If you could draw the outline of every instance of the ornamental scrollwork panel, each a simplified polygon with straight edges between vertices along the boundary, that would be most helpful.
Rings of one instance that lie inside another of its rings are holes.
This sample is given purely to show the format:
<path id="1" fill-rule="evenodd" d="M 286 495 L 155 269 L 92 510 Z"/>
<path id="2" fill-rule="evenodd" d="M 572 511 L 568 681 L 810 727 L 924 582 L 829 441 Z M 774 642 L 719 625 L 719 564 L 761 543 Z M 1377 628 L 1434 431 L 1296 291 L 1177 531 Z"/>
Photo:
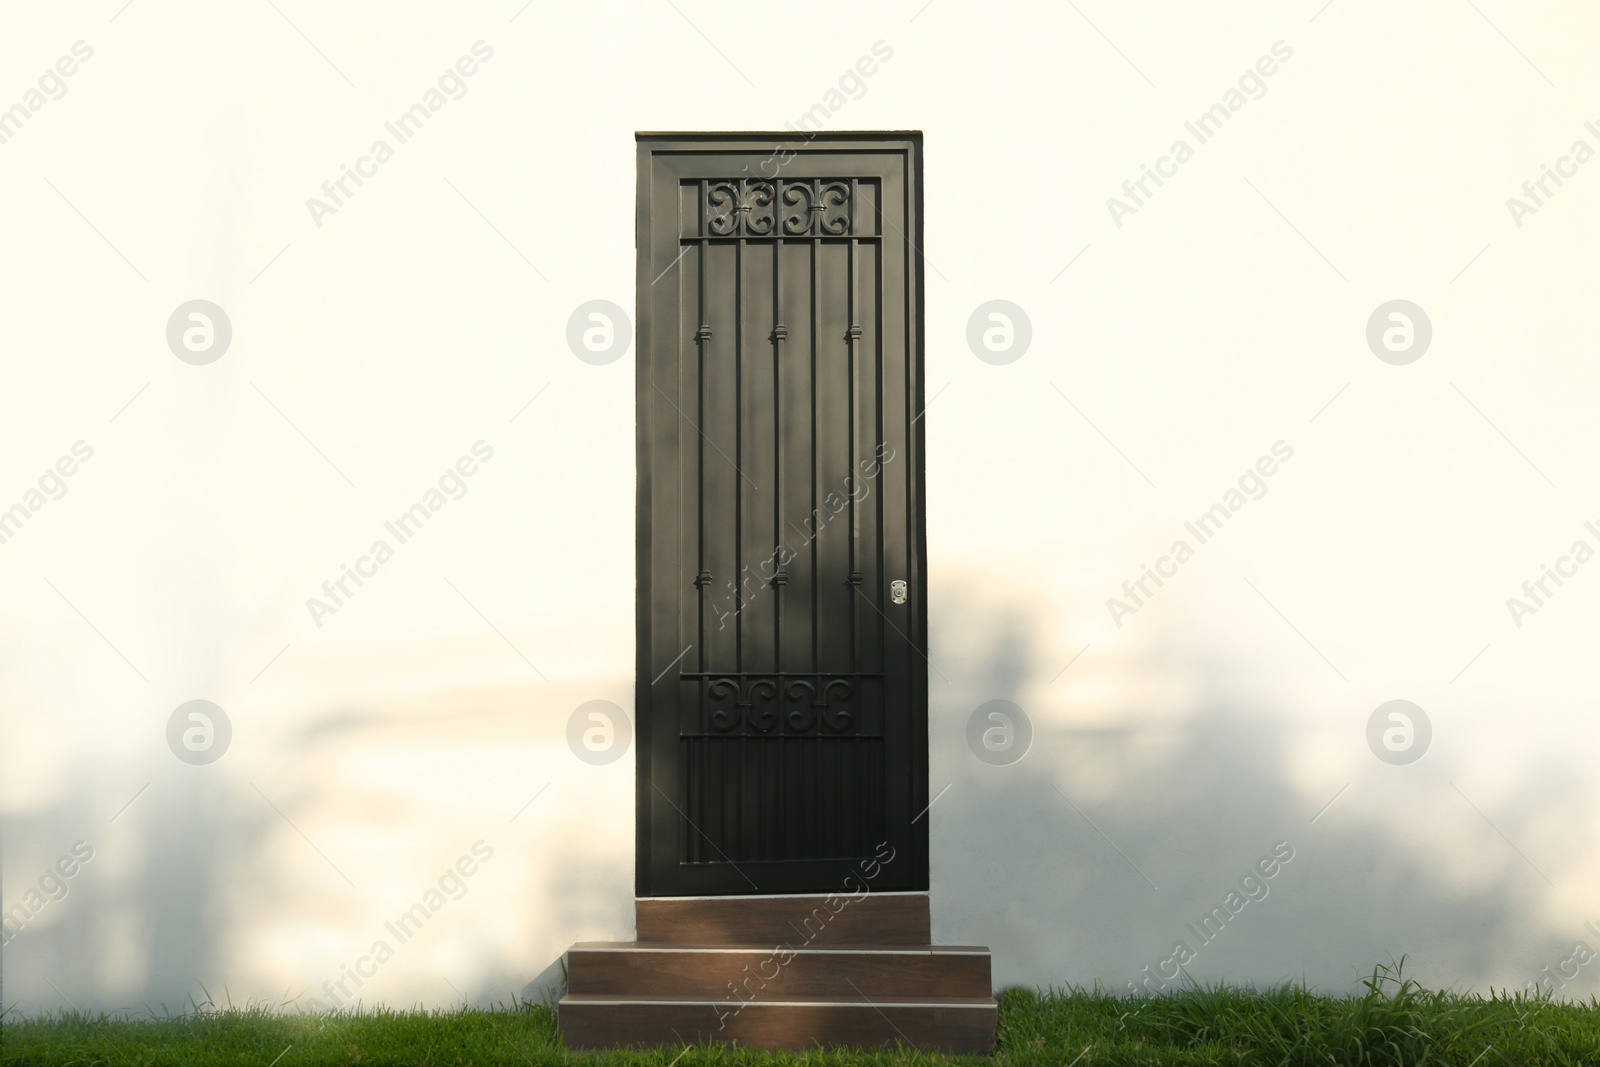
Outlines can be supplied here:
<path id="1" fill-rule="evenodd" d="M 744 727 L 756 735 L 829 735 L 847 732 L 856 721 L 856 676 L 802 675 L 745 676 L 710 677 L 707 681 L 708 726 L 713 734 L 732 734 Z"/>
<path id="2" fill-rule="evenodd" d="M 774 234 L 776 219 L 774 208 L 776 193 L 773 182 L 747 179 L 707 182 L 703 212 L 706 229 L 709 235 L 718 237 L 739 236 L 767 237 Z"/>
<path id="3" fill-rule="evenodd" d="M 856 187 L 848 179 L 757 179 L 741 178 L 704 181 L 701 208 L 701 237 L 776 238 L 875 236 L 875 219 L 857 218 Z"/>

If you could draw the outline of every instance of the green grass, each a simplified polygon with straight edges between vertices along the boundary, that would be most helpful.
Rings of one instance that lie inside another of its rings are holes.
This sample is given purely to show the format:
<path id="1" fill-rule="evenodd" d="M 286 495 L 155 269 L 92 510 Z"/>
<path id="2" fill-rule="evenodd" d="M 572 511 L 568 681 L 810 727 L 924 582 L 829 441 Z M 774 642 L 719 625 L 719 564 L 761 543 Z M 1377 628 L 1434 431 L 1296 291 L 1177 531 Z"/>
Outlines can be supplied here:
<path id="1" fill-rule="evenodd" d="M 1153 997 L 1120 997 L 1100 991 L 1006 991 L 1001 997 L 999 1048 L 989 1059 L 939 1057 L 907 1052 L 774 1054 L 705 1047 L 580 1054 L 567 1051 L 557 1036 L 554 1014 L 543 1006 L 433 1012 L 376 1010 L 326 1015 L 295 1015 L 257 1007 L 195 1010 L 180 1016 L 131 1019 L 59 1014 L 28 1019 L 8 1014 L 0 1027 L 0 1065 L 206 1065 L 300 1067 L 315 1065 L 529 1065 L 568 1064 L 712 1067 L 739 1065 L 872 1065 L 971 1064 L 1072 1067 L 1346 1067 L 1600 1066 L 1600 1002 L 1577 1004 L 1519 995 L 1469 995 L 1426 991 L 1394 969 L 1379 967 L 1355 998 L 1326 997 L 1289 985 L 1265 993 L 1218 985 Z"/>

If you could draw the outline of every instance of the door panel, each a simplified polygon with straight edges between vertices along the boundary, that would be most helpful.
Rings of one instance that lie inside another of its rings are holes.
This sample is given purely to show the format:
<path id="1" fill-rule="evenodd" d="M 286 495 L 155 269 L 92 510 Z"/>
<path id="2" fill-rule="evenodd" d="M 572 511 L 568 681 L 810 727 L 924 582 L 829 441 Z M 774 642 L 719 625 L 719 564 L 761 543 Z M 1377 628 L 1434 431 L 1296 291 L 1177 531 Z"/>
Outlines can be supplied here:
<path id="1" fill-rule="evenodd" d="M 772 150 L 786 135 L 641 135 L 639 163 L 638 895 L 840 892 L 861 861 L 894 853 L 871 883 L 874 889 L 926 889 L 927 775 L 920 264 L 920 140 L 917 136 L 845 135 L 791 144 L 786 162 Z M 894 580 L 907 582 L 905 602 L 893 603 Z"/>

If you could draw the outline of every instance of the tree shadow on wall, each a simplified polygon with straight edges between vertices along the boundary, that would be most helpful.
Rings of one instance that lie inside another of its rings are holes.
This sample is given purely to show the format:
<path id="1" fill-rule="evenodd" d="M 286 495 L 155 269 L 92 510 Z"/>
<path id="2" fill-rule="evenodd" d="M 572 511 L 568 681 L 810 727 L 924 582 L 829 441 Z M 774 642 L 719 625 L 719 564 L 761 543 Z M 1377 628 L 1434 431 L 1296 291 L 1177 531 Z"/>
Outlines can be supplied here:
<path id="1" fill-rule="evenodd" d="M 221 969 L 221 946 L 229 933 L 222 883 L 231 860 L 259 846 L 268 829 L 265 819 L 245 811 L 230 811 L 203 767 L 165 766 L 145 765 L 147 787 L 120 813 L 101 789 L 84 789 L 63 803 L 7 820 L 7 841 L 29 843 L 28 868 L 11 853 L 6 908 L 25 903 L 28 889 L 38 889 L 48 902 L 28 919 L 5 948 L 8 1002 L 26 1010 L 66 1010 L 80 1006 L 120 1014 L 164 1015 L 225 998 L 227 976 Z M 41 887 L 49 866 L 81 841 L 94 852 L 70 877 Z M 138 776 L 117 776 L 130 783 Z"/>
<path id="2" fill-rule="evenodd" d="M 1307 738 L 1330 736 L 1247 668 L 1209 655 L 1192 639 L 1141 617 L 1142 641 L 1089 650 L 1069 671 L 1042 658 L 1036 639 L 1048 623 L 1027 601 L 996 597 L 989 586 L 941 589 L 942 617 L 960 621 L 959 632 L 932 635 L 930 792 L 952 785 L 932 811 L 932 886 L 936 941 L 992 946 L 997 985 L 1100 985 L 1117 992 L 1176 968 L 1163 962 L 1176 956 L 1190 978 L 1265 987 L 1293 978 L 1335 992 L 1350 991 L 1374 964 L 1405 956 L 1422 981 L 1474 989 L 1521 987 L 1569 951 L 1582 930 L 1541 926 L 1548 886 L 1449 789 L 1447 765 L 1387 766 L 1368 753 L 1362 729 L 1368 708 L 1341 714 L 1338 747 L 1306 765 Z M 1027 755 L 1010 766 L 989 766 L 967 749 L 967 719 L 980 704 L 1000 697 L 1024 707 L 1036 732 Z M 1447 869 L 1417 843 L 1440 818 L 1468 824 L 1474 833 L 1469 876 Z M 1524 772 L 1511 801 L 1497 805 L 1496 823 L 1513 841 L 1539 818 L 1533 774 Z M 1294 849 L 1272 878 L 1240 883 L 1279 841 Z M 1227 920 L 1201 925 L 1219 904 Z M 1232 889 L 1243 902 L 1235 914 L 1225 897 Z M 1182 941 L 1194 958 L 1174 952 Z"/>

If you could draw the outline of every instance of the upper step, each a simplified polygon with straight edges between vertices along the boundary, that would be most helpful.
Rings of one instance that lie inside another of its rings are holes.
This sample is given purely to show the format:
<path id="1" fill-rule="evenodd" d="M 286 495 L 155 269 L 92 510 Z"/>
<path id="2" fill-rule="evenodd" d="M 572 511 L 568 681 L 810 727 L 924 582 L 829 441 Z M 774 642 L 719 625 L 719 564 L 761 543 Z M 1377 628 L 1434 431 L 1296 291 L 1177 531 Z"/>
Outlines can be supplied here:
<path id="1" fill-rule="evenodd" d="M 730 1001 L 730 1007 L 757 997 L 765 999 L 810 996 L 883 999 L 910 997 L 987 998 L 992 993 L 990 952 L 987 948 L 956 946 L 860 945 L 790 949 L 783 947 L 579 942 L 568 952 L 568 988 L 571 993 L 588 995 L 706 997 Z"/>
<path id="2" fill-rule="evenodd" d="M 811 947 L 850 945 L 929 945 L 932 939 L 927 893 L 870 893 L 858 899 L 849 894 L 722 897 L 636 898 L 637 938 L 641 942 L 718 945 Z"/>

